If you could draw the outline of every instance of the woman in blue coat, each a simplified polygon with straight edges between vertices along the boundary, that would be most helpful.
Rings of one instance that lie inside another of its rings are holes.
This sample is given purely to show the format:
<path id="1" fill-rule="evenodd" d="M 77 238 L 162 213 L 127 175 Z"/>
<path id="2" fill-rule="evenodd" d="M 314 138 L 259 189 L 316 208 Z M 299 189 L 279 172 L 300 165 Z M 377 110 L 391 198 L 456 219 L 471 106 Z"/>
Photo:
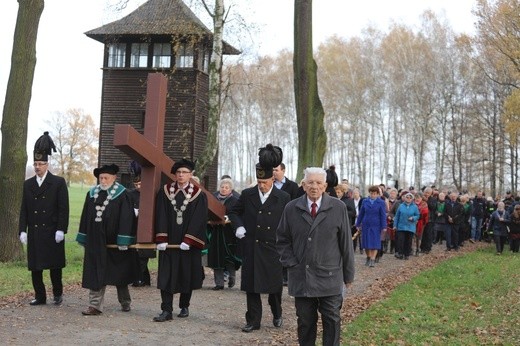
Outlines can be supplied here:
<path id="1" fill-rule="evenodd" d="M 394 226 L 397 231 L 396 235 L 397 239 L 397 250 L 400 255 L 396 258 L 408 260 L 411 250 L 413 237 L 416 231 L 416 225 L 420 215 L 418 207 L 413 201 L 414 196 L 410 193 L 407 193 L 404 197 L 403 201 L 399 206 L 394 219 Z"/>
<path id="2" fill-rule="evenodd" d="M 375 259 L 377 252 L 381 247 L 381 233 L 385 231 L 387 226 L 386 203 L 379 197 L 380 192 L 378 186 L 371 186 L 369 189 L 369 197 L 365 198 L 360 209 L 356 222 L 356 228 L 361 228 L 361 243 L 366 252 L 367 256 L 366 265 L 370 267 L 375 267 Z"/>

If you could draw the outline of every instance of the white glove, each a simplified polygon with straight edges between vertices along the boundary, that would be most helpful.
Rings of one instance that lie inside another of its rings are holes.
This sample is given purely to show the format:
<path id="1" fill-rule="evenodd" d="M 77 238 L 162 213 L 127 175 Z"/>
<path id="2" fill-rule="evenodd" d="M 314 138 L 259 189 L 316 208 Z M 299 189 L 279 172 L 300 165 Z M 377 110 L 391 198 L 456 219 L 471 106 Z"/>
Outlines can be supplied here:
<path id="1" fill-rule="evenodd" d="M 63 241 L 64 239 L 64 232 L 62 231 L 56 231 L 55 235 L 55 239 L 56 243 L 59 243 Z"/>
<path id="2" fill-rule="evenodd" d="M 134 207 L 134 212 L 136 217 L 138 217 L 139 211 L 139 209 L 135 208 Z"/>
<path id="3" fill-rule="evenodd" d="M 246 229 L 243 227 L 241 226 L 237 228 L 235 235 L 238 239 L 240 239 L 244 238 L 246 233 Z"/>
<path id="4" fill-rule="evenodd" d="M 21 232 L 20 236 L 19 237 L 20 240 L 22 244 L 26 245 L 27 243 L 27 233 L 25 232 Z"/>
<path id="5" fill-rule="evenodd" d="M 156 250 L 162 251 L 166 250 L 168 243 L 159 243 L 156 248 L 158 249 Z"/>
<path id="6" fill-rule="evenodd" d="M 185 250 L 185 251 L 190 249 L 190 246 L 187 244 L 183 242 L 181 242 L 180 247 L 181 250 Z"/>
<path id="7" fill-rule="evenodd" d="M 119 247 L 118 245 L 118 249 L 121 251 L 126 251 L 128 250 L 128 246 L 124 245 L 120 245 Z"/>

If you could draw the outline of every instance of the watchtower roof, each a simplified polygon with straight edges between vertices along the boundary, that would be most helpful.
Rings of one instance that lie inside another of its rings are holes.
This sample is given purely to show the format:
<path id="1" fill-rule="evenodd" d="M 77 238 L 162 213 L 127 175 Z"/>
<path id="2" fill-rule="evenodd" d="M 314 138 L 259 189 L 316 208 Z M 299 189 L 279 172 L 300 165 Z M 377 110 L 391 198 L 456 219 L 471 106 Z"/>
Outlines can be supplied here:
<path id="1" fill-rule="evenodd" d="M 212 39 L 213 34 L 182 0 L 149 0 L 125 17 L 92 30 L 85 32 L 87 36 L 105 44 L 110 37 L 117 36 L 162 36 L 166 35 L 189 36 L 205 36 Z M 239 50 L 227 43 L 223 42 L 224 54 L 236 55 L 241 53 Z"/>

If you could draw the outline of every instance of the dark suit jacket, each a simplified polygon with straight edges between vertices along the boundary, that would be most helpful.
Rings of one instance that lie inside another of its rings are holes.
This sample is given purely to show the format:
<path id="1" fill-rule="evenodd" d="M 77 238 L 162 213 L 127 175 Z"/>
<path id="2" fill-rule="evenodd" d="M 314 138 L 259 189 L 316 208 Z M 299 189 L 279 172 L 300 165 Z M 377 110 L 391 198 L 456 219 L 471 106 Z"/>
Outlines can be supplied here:
<path id="1" fill-rule="evenodd" d="M 262 205 L 259 195 L 258 186 L 243 190 L 239 199 L 231 209 L 228 214 L 234 229 L 243 226 L 246 230 L 245 237 L 239 241 L 240 253 L 242 257 L 242 266 L 241 287 L 243 291 L 254 293 L 278 293 L 282 291 L 283 278 L 280 257 L 275 247 L 276 239 L 276 230 L 285 206 L 290 200 L 290 196 L 285 192 L 274 187 L 266 201 Z"/>
<path id="2" fill-rule="evenodd" d="M 290 195 L 291 200 L 292 200 L 298 197 L 298 186 L 295 182 L 288 179 L 289 178 L 284 178 L 286 179 L 284 184 L 282 186 L 281 190 L 284 191 Z"/>
<path id="3" fill-rule="evenodd" d="M 28 179 L 24 182 L 22 200 L 19 219 L 19 233 L 23 232 L 27 232 L 28 236 L 28 243 L 27 250 L 29 270 L 57 269 L 65 267 L 65 260 L 64 241 L 56 244 L 55 235 L 57 229 L 67 234 L 69 218 L 69 202 L 67 185 L 63 178 L 48 172 L 46 177 L 41 186 L 37 185 L 36 176 Z"/>

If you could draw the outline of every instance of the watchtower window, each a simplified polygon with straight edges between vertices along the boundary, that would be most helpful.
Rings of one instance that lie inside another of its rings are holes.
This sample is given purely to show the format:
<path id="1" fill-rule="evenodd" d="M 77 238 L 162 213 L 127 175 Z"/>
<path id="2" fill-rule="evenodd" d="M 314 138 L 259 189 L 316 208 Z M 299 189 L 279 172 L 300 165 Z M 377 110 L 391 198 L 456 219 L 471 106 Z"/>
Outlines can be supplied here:
<path id="1" fill-rule="evenodd" d="M 203 70 L 205 73 L 209 73 L 209 66 L 210 62 L 211 54 L 209 51 L 205 51 L 204 53 Z"/>
<path id="2" fill-rule="evenodd" d="M 194 66 L 194 54 L 193 47 L 182 44 L 184 45 L 180 45 L 176 53 L 176 67 L 179 68 L 193 68 Z"/>
<path id="3" fill-rule="evenodd" d="M 126 49 L 126 44 L 122 43 L 119 43 L 115 44 L 109 44 L 108 47 L 108 67 L 117 68 L 121 68 L 125 67 Z"/>
<path id="4" fill-rule="evenodd" d="M 171 66 L 171 44 L 167 43 L 158 43 L 154 45 L 153 67 L 160 68 L 170 68 Z"/>
<path id="5" fill-rule="evenodd" d="M 131 47 L 131 54 L 130 67 L 135 68 L 146 68 L 148 65 L 148 44 L 146 43 L 133 43 Z"/>

